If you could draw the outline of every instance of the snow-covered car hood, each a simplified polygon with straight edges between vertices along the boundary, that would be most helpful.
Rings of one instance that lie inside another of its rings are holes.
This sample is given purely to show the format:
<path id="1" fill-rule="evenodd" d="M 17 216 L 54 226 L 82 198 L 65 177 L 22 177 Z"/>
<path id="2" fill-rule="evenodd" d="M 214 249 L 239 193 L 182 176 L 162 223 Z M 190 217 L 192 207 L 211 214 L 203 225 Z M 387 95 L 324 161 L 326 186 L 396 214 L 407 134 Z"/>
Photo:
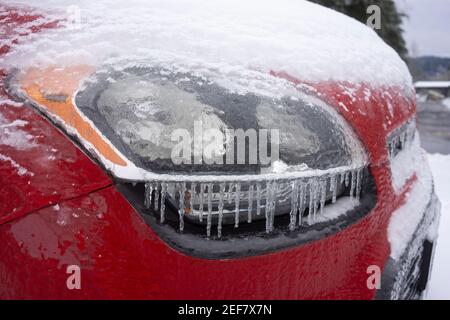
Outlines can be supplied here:
<path id="1" fill-rule="evenodd" d="M 412 82 L 407 67 L 394 50 L 385 44 L 373 30 L 351 18 L 337 12 L 306 1 L 296 0 L 271 1 L 267 0 L 250 1 L 224 0 L 211 1 L 191 0 L 131 0 L 126 3 L 105 1 L 80 1 L 75 7 L 72 1 L 26 0 L 26 8 L 33 7 L 47 17 L 60 21 L 65 27 L 52 30 L 21 46 L 5 57 L 2 63 L 18 67 L 54 64 L 65 65 L 85 63 L 96 66 L 107 64 L 112 65 L 125 61 L 139 61 L 144 60 L 167 67 L 185 70 L 194 70 L 200 75 L 215 80 L 232 89 L 266 93 L 276 95 L 279 91 L 276 85 L 283 86 L 283 81 L 274 79 L 269 75 L 271 71 L 284 72 L 303 81 L 311 83 L 328 80 L 355 83 L 369 83 L 372 87 L 389 86 L 399 87 L 409 94 L 412 92 Z"/>
<path id="2" fill-rule="evenodd" d="M 383 88 L 395 88 L 397 94 L 412 98 L 413 91 L 411 77 L 405 64 L 396 53 L 379 38 L 374 31 L 353 19 L 336 12 L 306 1 L 247 1 L 243 3 L 236 1 L 169 0 L 165 1 L 129 1 L 126 5 L 84 1 L 74 6 L 68 2 L 52 1 L 27 2 L 23 9 L 44 13 L 45 19 L 58 21 L 62 27 L 46 31 L 25 44 L 16 44 L 14 49 L 1 60 L 2 64 L 19 70 L 19 74 L 25 74 L 26 80 L 21 89 L 44 109 L 52 109 L 51 117 L 70 133 L 77 136 L 87 149 L 93 149 L 105 166 L 118 177 L 130 179 L 148 179 L 155 178 L 125 159 L 92 123 L 77 107 L 75 101 L 76 93 L 84 89 L 92 74 L 140 66 L 161 68 L 172 73 L 190 74 L 209 83 L 214 83 L 230 92 L 245 94 L 249 93 L 274 99 L 304 95 L 298 91 L 315 91 L 315 85 L 326 82 L 364 85 L 375 90 Z M 366 164 L 359 162 L 352 167 L 358 168 Z M 301 82 L 291 82 L 289 77 L 297 79 Z M 66 95 L 69 100 L 57 101 Z M 343 94 L 353 95 L 350 89 Z M 75 123 L 84 125 L 76 128 Z"/>

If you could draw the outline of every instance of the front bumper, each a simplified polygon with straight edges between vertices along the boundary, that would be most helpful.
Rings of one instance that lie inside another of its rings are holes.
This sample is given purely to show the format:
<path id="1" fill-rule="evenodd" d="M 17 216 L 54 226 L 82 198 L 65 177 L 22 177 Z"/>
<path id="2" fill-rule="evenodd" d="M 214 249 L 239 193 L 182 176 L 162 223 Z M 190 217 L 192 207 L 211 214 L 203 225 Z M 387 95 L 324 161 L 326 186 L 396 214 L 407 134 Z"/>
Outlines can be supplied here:
<path id="1" fill-rule="evenodd" d="M 433 262 L 434 250 L 437 238 L 437 227 L 439 223 L 441 207 L 440 202 L 434 192 L 433 193 L 420 223 L 417 227 L 412 238 L 408 244 L 407 248 L 399 259 L 389 258 L 382 275 L 381 287 L 377 292 L 376 299 L 388 300 L 396 300 L 419 299 L 423 298 L 426 293 L 427 285 L 431 274 Z"/>

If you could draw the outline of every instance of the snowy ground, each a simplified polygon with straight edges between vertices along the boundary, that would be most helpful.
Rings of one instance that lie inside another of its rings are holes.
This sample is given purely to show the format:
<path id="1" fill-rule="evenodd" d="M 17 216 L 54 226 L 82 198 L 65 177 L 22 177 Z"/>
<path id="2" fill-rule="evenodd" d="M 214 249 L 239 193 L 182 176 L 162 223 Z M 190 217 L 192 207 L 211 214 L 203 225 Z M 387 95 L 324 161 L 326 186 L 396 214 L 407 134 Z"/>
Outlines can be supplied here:
<path id="1" fill-rule="evenodd" d="M 449 111 L 450 109 L 450 98 L 445 98 L 447 99 L 444 99 L 442 103 L 448 108 Z"/>
<path id="2" fill-rule="evenodd" d="M 429 156 L 429 160 L 434 177 L 436 192 L 442 203 L 442 213 L 439 232 L 439 237 L 436 249 L 432 274 L 427 299 L 450 299 L 450 213 L 450 155 L 430 154 Z"/>

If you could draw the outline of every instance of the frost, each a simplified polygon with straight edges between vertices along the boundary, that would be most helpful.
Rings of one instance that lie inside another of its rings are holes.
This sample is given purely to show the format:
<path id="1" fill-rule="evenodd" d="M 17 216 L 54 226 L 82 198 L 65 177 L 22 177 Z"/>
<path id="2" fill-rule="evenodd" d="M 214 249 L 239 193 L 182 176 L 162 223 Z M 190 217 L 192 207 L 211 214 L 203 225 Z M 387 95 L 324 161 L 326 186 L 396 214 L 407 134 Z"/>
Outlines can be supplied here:
<path id="1" fill-rule="evenodd" d="M 27 169 L 20 165 L 15 161 L 11 158 L 7 156 L 0 154 L 0 160 L 6 162 L 10 162 L 13 168 L 15 168 L 17 172 L 20 176 L 26 175 L 30 176 L 34 176 L 34 173 L 27 170 Z"/>
<path id="2" fill-rule="evenodd" d="M 23 106 L 23 103 L 14 101 L 9 99 L 5 99 L 0 97 L 0 105 L 6 105 L 15 107 L 19 107 Z"/>
<path id="3" fill-rule="evenodd" d="M 421 149 L 419 139 L 417 136 L 410 150 L 406 150 L 399 152 L 400 160 L 393 160 L 393 182 L 397 189 L 401 186 L 403 181 L 411 177 L 413 172 L 417 175 L 417 179 L 407 197 L 407 202 L 393 213 L 388 228 L 388 239 L 391 245 L 391 257 L 398 260 L 404 252 L 422 218 L 426 208 L 431 198 L 433 186 L 431 172 L 427 163 L 425 152 Z"/>
<path id="4" fill-rule="evenodd" d="M 24 150 L 29 149 L 35 147 L 33 140 L 33 136 L 22 130 L 12 130 L 5 128 L 0 136 L 0 145 L 4 145 L 12 147 L 18 150 Z"/>
<path id="5" fill-rule="evenodd" d="M 346 105 L 342 102 L 337 103 L 340 105 L 338 106 L 340 106 L 347 112 L 349 112 L 349 110 Z"/>
<path id="6" fill-rule="evenodd" d="M 25 126 L 29 122 L 19 119 L 10 122 L 6 119 L 0 114 L 0 145 L 5 145 L 14 148 L 18 150 L 26 150 L 35 147 L 35 143 L 33 141 L 34 137 L 25 131 L 18 128 Z"/>
<path id="7" fill-rule="evenodd" d="M 281 160 L 277 160 L 272 163 L 271 172 L 276 173 L 282 173 L 287 171 L 288 169 L 288 165 L 282 161 Z"/>
<path id="8" fill-rule="evenodd" d="M 391 159 L 391 174 L 393 186 L 396 192 L 400 192 L 409 178 L 410 180 L 416 172 L 416 167 L 410 164 L 415 164 L 420 163 L 423 156 L 421 152 L 417 152 L 417 150 L 420 150 L 420 140 L 418 134 L 410 135 L 411 139 L 407 144 L 405 140 L 400 144 L 409 146 L 401 151 Z M 391 153 L 393 153 L 393 148 L 394 147 L 390 146 Z M 403 138 L 395 138 L 399 139 L 403 140 Z"/>
<path id="9" fill-rule="evenodd" d="M 321 222 L 325 222 L 337 219 L 341 216 L 345 214 L 350 210 L 358 206 L 361 203 L 356 198 L 342 197 L 333 204 L 327 205 L 324 209 L 321 215 L 317 217 L 317 223 Z"/>

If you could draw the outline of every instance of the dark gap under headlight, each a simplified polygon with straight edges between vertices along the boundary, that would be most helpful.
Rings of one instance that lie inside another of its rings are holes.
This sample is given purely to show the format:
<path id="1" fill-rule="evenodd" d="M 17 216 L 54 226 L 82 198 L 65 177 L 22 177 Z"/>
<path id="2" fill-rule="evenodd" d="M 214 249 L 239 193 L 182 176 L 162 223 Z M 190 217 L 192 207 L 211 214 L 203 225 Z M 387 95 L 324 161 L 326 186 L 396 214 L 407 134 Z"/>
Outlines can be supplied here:
<path id="1" fill-rule="evenodd" d="M 253 219 L 251 223 L 246 222 L 248 207 L 242 207 L 243 214 L 238 229 L 234 225 L 234 212 L 229 215 L 230 223 L 222 225 L 222 236 L 218 238 L 217 229 L 218 225 L 211 220 L 210 238 L 206 235 L 207 211 L 204 211 L 203 222 L 199 224 L 199 217 L 195 216 L 190 220 L 184 214 L 184 225 L 182 233 L 180 229 L 179 210 L 166 194 L 164 217 L 164 223 L 160 223 L 161 219 L 161 198 L 160 193 L 156 199 L 154 191 L 151 198 L 152 202 L 148 209 L 145 205 L 145 183 L 118 182 L 116 186 L 159 238 L 172 248 L 190 256 L 209 259 L 221 259 L 243 257 L 263 254 L 301 245 L 327 237 L 342 231 L 361 220 L 371 212 L 377 203 L 377 190 L 370 166 L 363 170 L 361 178 L 360 199 L 350 198 L 351 176 L 348 176 L 348 187 L 345 187 L 345 173 L 343 173 L 342 191 L 336 193 L 336 203 L 331 199 L 325 201 L 322 214 L 320 208 L 320 202 L 317 203 L 316 218 L 309 221 L 309 200 L 303 211 L 303 224 L 298 224 L 291 230 L 291 215 L 290 198 L 287 202 L 288 206 L 282 208 L 280 202 L 276 202 L 272 233 L 266 233 L 265 209 L 261 208 L 259 220 Z M 342 178 L 340 173 L 335 180 L 340 183 Z M 253 209 L 257 200 L 253 200 Z M 155 211 L 155 199 L 157 203 Z"/>

